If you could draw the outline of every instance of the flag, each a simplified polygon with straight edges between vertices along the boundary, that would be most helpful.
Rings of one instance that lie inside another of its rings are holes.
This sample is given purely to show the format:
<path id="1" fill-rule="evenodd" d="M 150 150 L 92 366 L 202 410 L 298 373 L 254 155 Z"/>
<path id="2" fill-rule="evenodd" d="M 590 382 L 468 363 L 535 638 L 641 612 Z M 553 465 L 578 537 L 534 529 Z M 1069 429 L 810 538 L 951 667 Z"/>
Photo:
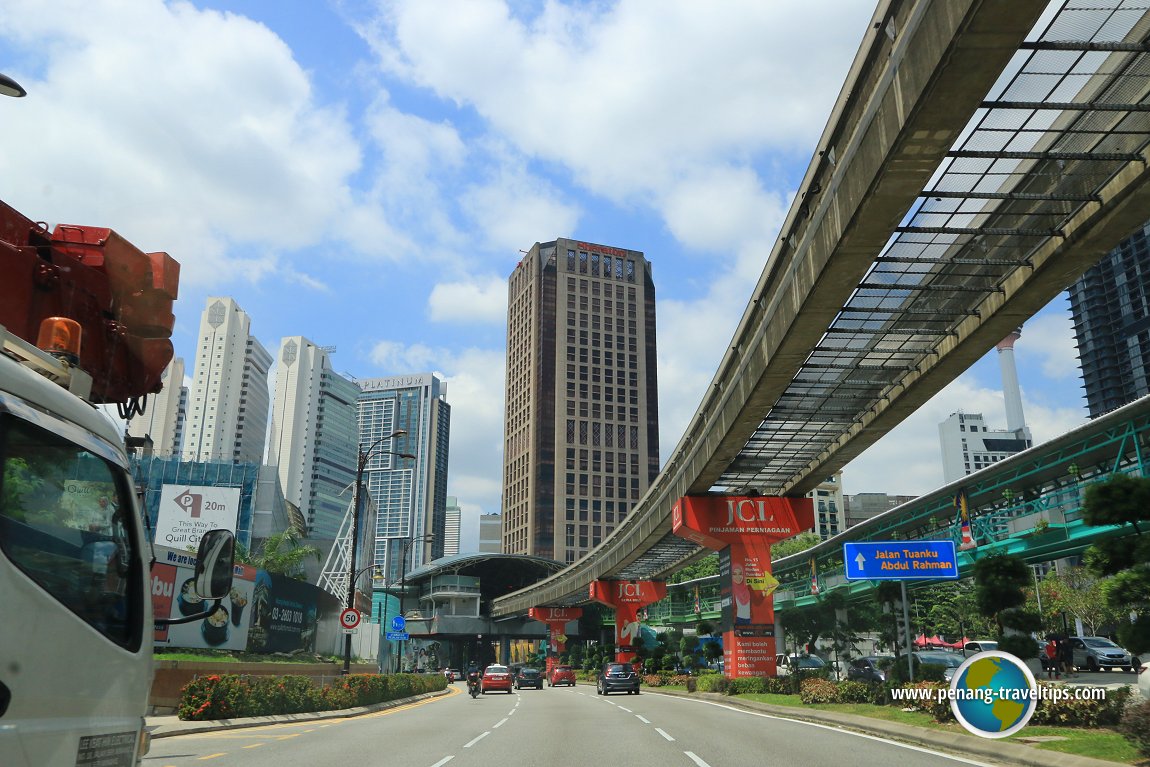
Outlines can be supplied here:
<path id="1" fill-rule="evenodd" d="M 810 559 L 810 590 L 812 595 L 816 595 L 820 593 L 820 587 L 819 589 L 817 570 L 816 560 L 813 555 Z"/>
<path id="2" fill-rule="evenodd" d="M 954 497 L 954 504 L 957 511 L 958 521 L 961 527 L 961 542 L 959 546 L 959 550 L 970 550 L 976 548 L 977 545 L 973 537 L 970 522 L 967 498 L 965 490 L 960 490 Z"/>

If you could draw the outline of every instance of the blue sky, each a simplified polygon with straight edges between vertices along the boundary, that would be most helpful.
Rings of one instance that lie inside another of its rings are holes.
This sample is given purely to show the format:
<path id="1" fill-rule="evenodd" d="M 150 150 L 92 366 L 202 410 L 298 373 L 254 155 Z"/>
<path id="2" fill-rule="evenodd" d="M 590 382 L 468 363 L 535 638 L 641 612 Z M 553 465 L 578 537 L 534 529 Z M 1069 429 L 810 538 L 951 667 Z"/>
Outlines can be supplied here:
<path id="1" fill-rule="evenodd" d="M 712 376 L 749 297 L 875 8 L 872 3 L 843 0 L 697 2 L 693 0 L 262 0 L 164 3 L 159 0 L 6 0 L 0 14 L 0 69 L 28 89 L 28 98 L 0 102 L 0 198 L 37 221 L 110 226 L 146 251 L 166 250 L 183 265 L 174 340 L 178 354 L 190 358 L 206 296 L 231 295 L 252 317 L 253 332 L 274 355 L 285 334 L 336 346 L 335 368 L 359 378 L 434 371 L 447 381 L 453 419 L 449 489 L 470 517 L 499 510 L 506 281 L 523 249 L 562 236 L 643 251 L 653 264 L 657 296 L 661 438 L 664 456 L 675 446 Z M 1006 426 L 994 351 L 918 413 L 845 469 L 844 492 L 923 493 L 942 485 L 936 425 L 953 411 L 983 412 L 992 428 Z M 1058 435 L 1086 420 L 1066 301 L 1062 297 L 1026 325 L 1015 351 L 1028 423 L 1039 441 Z"/>

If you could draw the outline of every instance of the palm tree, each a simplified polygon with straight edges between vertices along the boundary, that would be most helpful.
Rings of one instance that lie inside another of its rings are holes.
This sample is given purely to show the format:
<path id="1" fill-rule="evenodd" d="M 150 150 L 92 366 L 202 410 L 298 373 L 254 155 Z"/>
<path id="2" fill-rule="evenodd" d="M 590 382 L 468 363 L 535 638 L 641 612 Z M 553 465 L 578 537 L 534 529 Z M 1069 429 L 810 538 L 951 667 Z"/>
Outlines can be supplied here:
<path id="1" fill-rule="evenodd" d="M 236 559 L 238 563 L 248 565 L 269 572 L 299 579 L 303 576 L 305 561 L 313 556 L 318 563 L 321 557 L 319 548 L 301 543 L 301 533 L 294 527 L 290 527 L 265 539 L 260 548 L 259 553 L 254 555 L 241 545 L 236 545 Z"/>

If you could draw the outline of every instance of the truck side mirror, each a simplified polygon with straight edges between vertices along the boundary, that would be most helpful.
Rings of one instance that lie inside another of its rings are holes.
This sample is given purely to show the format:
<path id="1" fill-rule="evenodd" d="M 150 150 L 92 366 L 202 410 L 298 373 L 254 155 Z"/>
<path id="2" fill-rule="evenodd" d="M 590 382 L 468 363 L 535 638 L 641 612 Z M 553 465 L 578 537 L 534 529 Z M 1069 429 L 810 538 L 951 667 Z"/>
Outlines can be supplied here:
<path id="1" fill-rule="evenodd" d="M 204 599 L 217 600 L 227 596 L 232 586 L 234 562 L 234 535 L 227 530 L 217 529 L 206 532 L 200 540 L 195 569 L 194 580 L 196 593 Z"/>

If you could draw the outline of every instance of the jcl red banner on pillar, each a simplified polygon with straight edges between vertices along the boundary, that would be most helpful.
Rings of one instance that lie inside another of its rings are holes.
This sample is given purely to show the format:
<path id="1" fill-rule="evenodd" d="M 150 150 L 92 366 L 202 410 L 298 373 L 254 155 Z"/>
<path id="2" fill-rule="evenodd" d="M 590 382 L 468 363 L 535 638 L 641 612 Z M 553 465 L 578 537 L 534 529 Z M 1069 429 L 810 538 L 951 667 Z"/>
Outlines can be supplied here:
<path id="1" fill-rule="evenodd" d="M 529 618 L 547 623 L 549 631 L 549 650 L 546 662 L 546 669 L 549 674 L 556 663 L 555 655 L 565 652 L 567 638 L 565 631 L 568 622 L 579 619 L 582 615 L 582 608 L 575 608 L 536 607 L 528 609 Z"/>
<path id="2" fill-rule="evenodd" d="M 813 500 L 806 498 L 720 496 L 687 496 L 679 499 L 672 508 L 672 521 L 675 534 L 713 550 L 720 550 L 730 544 L 751 537 L 769 544 L 814 528 Z"/>
<path id="3" fill-rule="evenodd" d="M 657 581 L 621 581 L 597 580 L 590 583 L 590 599 L 614 607 L 616 616 L 615 644 L 617 649 L 616 660 L 627 663 L 634 656 L 633 648 L 640 636 L 641 627 L 638 617 L 638 612 L 641 608 L 665 598 L 667 590 L 665 582 Z"/>

